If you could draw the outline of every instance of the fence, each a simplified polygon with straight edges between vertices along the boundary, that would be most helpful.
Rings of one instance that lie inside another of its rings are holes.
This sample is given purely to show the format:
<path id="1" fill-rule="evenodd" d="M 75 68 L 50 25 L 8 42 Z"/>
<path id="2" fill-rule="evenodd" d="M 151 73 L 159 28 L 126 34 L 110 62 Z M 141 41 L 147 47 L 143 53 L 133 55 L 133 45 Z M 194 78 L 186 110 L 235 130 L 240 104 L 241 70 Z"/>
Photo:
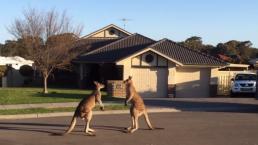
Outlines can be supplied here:
<path id="1" fill-rule="evenodd" d="M 228 95 L 230 94 L 231 84 L 231 80 L 233 77 L 235 73 L 247 72 L 254 73 L 254 71 L 219 71 L 217 78 L 218 76 L 218 83 L 217 81 L 218 86 L 217 91 L 217 95 Z"/>
<path id="2" fill-rule="evenodd" d="M 225 75 L 223 76 L 218 76 L 218 83 L 217 94 L 220 95 L 229 95 L 230 93 L 231 84 L 231 80 L 232 76 L 230 75 Z"/>

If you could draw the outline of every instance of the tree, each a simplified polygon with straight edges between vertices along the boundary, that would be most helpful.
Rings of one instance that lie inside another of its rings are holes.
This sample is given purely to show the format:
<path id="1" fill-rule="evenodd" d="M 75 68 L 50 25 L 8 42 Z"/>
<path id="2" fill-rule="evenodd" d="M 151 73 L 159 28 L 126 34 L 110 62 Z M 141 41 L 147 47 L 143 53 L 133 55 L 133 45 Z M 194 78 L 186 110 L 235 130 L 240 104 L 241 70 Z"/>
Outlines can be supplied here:
<path id="1" fill-rule="evenodd" d="M 4 45 L 0 43 L 0 56 L 4 55 L 1 53 L 3 53 Z"/>
<path id="2" fill-rule="evenodd" d="M 27 58 L 29 54 L 28 51 L 29 51 L 28 49 L 24 43 L 22 39 L 17 39 L 19 40 L 6 40 L 4 45 L 2 45 L 2 47 L 1 52 L 3 56 L 20 56 L 24 58 Z"/>
<path id="3" fill-rule="evenodd" d="M 219 43 L 213 51 L 214 54 L 220 54 L 231 57 L 232 59 L 228 62 L 235 63 L 248 63 L 248 60 L 251 58 L 255 57 L 256 51 L 256 49 L 252 48 L 251 49 L 252 43 L 249 41 L 243 41 L 231 40 L 225 43 Z"/>
<path id="4" fill-rule="evenodd" d="M 189 38 L 188 37 L 185 41 L 178 43 L 188 48 L 194 49 L 205 53 L 210 53 L 211 49 L 213 49 L 213 46 L 211 45 L 204 45 L 202 41 L 202 38 L 197 36 L 193 36 Z"/>
<path id="5" fill-rule="evenodd" d="M 64 11 L 60 14 L 54 10 L 46 11 L 38 11 L 34 9 L 30 9 L 23 12 L 23 18 L 16 19 L 13 23 L 8 29 L 10 33 L 23 43 L 27 49 L 28 58 L 34 61 L 34 64 L 37 70 L 41 73 L 43 77 L 44 85 L 43 92 L 48 94 L 47 85 L 47 81 L 50 74 L 56 69 L 68 69 L 71 60 L 77 56 L 79 52 L 73 50 L 73 45 L 75 41 L 77 41 L 82 30 L 82 26 L 78 25 L 76 26 L 71 23 L 71 20 Z"/>

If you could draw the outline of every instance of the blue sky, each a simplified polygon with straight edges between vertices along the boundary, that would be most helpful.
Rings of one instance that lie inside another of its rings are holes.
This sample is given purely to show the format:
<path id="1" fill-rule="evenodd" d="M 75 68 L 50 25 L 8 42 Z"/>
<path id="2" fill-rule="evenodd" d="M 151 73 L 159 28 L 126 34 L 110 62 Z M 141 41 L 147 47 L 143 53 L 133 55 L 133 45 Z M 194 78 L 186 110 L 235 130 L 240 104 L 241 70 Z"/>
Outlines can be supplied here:
<path id="1" fill-rule="evenodd" d="M 35 8 L 42 10 L 55 9 L 59 11 L 66 10 L 75 23 L 82 23 L 84 26 L 83 36 L 84 35 L 112 23 L 117 25 L 123 27 L 123 23 L 119 19 L 126 18 L 131 19 L 126 26 L 126 30 L 133 33 L 136 32 L 157 40 L 165 37 L 175 41 L 182 41 L 191 36 L 199 36 L 203 38 L 204 43 L 215 45 L 220 42 L 225 42 L 232 39 L 244 41 L 245 40 L 250 40 L 258 49 L 258 0 L 90 0 L 8 0 L 1 0 L 0 11 L 0 43 L 4 43 L 5 40 L 13 38 L 6 29 L 13 21 L 16 18 L 22 16 L 22 11 L 28 7 Z"/>

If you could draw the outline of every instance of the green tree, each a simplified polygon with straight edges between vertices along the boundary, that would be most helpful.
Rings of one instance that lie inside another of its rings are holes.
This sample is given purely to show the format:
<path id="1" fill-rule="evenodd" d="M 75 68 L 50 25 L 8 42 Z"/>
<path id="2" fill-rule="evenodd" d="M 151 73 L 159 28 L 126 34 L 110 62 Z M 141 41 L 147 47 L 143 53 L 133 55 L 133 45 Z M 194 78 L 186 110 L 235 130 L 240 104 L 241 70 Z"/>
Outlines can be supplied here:
<path id="1" fill-rule="evenodd" d="M 202 41 L 202 38 L 197 36 L 193 36 L 191 37 L 186 39 L 185 41 L 177 43 L 185 47 L 197 50 L 198 51 L 206 53 L 210 53 L 210 51 L 215 47 L 211 45 L 204 45 Z"/>

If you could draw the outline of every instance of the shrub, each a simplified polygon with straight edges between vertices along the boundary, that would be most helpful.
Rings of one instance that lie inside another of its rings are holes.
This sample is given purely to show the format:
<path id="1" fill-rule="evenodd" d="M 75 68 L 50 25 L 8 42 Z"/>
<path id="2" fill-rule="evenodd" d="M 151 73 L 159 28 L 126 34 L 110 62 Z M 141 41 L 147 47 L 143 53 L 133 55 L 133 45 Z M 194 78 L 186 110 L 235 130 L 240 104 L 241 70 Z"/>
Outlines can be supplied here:
<path id="1" fill-rule="evenodd" d="M 7 70 L 7 67 L 5 66 L 0 66 L 0 77 L 2 77 L 6 74 Z"/>
<path id="2" fill-rule="evenodd" d="M 33 68 L 31 66 L 27 65 L 22 65 L 24 66 L 21 66 L 19 71 L 21 75 L 23 75 L 25 77 L 32 77 L 33 75 Z"/>

